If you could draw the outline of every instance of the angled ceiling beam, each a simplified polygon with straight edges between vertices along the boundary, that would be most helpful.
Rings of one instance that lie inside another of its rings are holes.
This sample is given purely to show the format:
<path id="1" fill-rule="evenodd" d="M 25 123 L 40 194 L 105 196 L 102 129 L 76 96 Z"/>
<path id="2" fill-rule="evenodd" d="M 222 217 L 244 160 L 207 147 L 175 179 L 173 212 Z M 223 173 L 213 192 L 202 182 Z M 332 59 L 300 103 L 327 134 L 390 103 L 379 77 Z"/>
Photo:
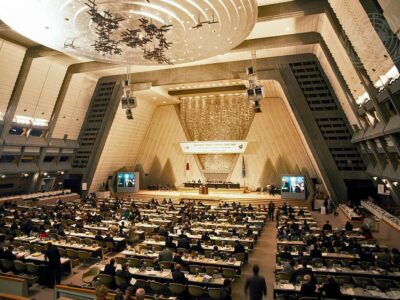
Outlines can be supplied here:
<path id="1" fill-rule="evenodd" d="M 236 85 L 232 86 L 214 87 L 209 88 L 205 88 L 189 89 L 183 90 L 169 91 L 168 94 L 172 96 L 180 96 L 198 94 L 211 94 L 220 93 L 246 91 L 246 87 L 243 85 Z"/>
<path id="2" fill-rule="evenodd" d="M 315 44 L 319 43 L 324 40 L 321 35 L 317 32 L 307 32 L 305 33 L 301 33 L 270 37 L 254 39 L 246 40 L 231 50 L 230 52 L 239 52 L 244 50 L 257 49 L 269 49 L 278 48 L 284 46 L 294 46 Z"/>
<path id="3" fill-rule="evenodd" d="M 298 17 L 315 14 L 319 14 L 324 12 L 328 4 L 327 0 L 298 0 L 296 1 L 291 1 L 287 2 L 268 5 L 258 7 L 258 22 L 293 17 Z"/>

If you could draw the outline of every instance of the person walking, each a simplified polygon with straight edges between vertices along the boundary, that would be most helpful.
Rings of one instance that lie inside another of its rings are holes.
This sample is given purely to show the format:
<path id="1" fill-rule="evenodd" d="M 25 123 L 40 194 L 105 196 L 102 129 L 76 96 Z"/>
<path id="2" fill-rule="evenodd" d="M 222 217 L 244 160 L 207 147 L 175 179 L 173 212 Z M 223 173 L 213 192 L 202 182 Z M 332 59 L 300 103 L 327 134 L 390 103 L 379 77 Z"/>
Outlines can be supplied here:
<path id="1" fill-rule="evenodd" d="M 267 289 L 266 282 L 264 277 L 259 275 L 259 266 L 254 264 L 253 269 L 253 274 L 251 277 L 247 278 L 245 285 L 245 292 L 246 296 L 248 294 L 250 300 L 260 300 L 265 296 L 267 295 Z"/>
<path id="2" fill-rule="evenodd" d="M 59 252 L 57 247 L 53 245 L 50 241 L 47 245 L 45 253 L 45 260 L 47 263 L 49 270 L 49 288 L 53 288 L 55 284 L 60 284 L 61 282 L 62 265 L 61 264 L 61 256 Z"/>
<path id="3" fill-rule="evenodd" d="M 268 205 L 268 212 L 269 218 L 270 220 L 274 221 L 274 217 L 275 205 L 271 200 L 270 203 Z"/>

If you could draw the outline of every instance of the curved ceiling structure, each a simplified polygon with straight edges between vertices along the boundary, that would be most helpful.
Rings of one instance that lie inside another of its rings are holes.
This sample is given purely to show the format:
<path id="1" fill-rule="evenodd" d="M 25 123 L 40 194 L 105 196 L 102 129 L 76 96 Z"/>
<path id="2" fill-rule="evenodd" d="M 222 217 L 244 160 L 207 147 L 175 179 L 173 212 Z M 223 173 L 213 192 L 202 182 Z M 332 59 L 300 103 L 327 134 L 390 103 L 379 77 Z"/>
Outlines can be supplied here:
<path id="1" fill-rule="evenodd" d="M 0 18 L 15 31 L 26 37 L 50 48 L 72 55 L 117 64 L 149 65 L 166 62 L 150 60 L 148 56 L 156 49 L 162 49 L 154 55 L 164 55 L 167 60 L 173 64 L 199 60 L 226 52 L 244 40 L 251 31 L 257 19 L 257 4 L 255 0 L 231 0 L 227 1 L 209 0 L 204 1 L 180 0 L 127 1 L 91 0 L 49 0 L 45 1 L 33 0 L 14 0 L 0 2 Z"/>

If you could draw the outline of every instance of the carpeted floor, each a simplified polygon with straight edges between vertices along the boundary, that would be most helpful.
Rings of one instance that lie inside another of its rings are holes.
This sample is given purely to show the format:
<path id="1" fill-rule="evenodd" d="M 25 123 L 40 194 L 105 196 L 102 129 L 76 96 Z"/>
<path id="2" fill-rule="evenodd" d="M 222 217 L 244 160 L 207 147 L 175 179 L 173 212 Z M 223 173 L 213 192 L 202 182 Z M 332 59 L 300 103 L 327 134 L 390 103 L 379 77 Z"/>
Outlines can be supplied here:
<path id="1" fill-rule="evenodd" d="M 246 278 L 252 274 L 252 268 L 254 264 L 258 264 L 260 268 L 260 274 L 266 278 L 268 291 L 266 299 L 271 300 L 273 299 L 273 289 L 275 278 L 274 272 L 276 261 L 276 249 L 277 245 L 276 234 L 276 222 L 268 221 L 263 230 L 254 249 L 250 255 L 249 261 L 242 269 L 242 274 L 241 279 L 233 283 L 233 300 L 246 299 L 244 289 Z"/>

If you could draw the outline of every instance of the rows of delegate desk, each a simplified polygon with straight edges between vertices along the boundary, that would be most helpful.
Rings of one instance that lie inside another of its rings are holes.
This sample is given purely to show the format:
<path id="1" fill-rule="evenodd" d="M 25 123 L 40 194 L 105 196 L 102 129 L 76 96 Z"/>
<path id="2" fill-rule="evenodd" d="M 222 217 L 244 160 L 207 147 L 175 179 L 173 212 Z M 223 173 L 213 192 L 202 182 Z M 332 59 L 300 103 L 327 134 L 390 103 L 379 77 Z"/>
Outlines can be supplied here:
<path id="1" fill-rule="evenodd" d="M 31 206 L 21 205 L 6 208 L 2 211 L 0 220 L 5 226 L 2 230 L 5 238 L 13 243 L 18 260 L 40 264 L 44 262 L 44 245 L 50 241 L 58 247 L 63 257 L 62 261 L 65 273 L 70 273 L 74 264 L 86 263 L 95 257 L 103 258 L 104 252 L 111 249 L 122 251 L 117 261 L 127 263 L 134 278 L 157 280 L 161 282 L 172 281 L 171 270 L 158 268 L 158 264 L 142 266 L 150 261 L 154 261 L 165 244 L 165 237 L 157 234 L 160 226 L 167 229 L 175 245 L 180 234 L 186 234 L 192 246 L 200 240 L 205 253 L 186 251 L 183 259 L 188 263 L 187 276 L 190 284 L 208 287 L 218 287 L 222 285 L 224 277 L 236 277 L 240 275 L 240 269 L 261 231 L 266 220 L 266 207 L 256 207 L 251 210 L 245 207 L 235 208 L 231 206 L 222 207 L 193 204 L 188 210 L 187 204 L 165 204 L 151 205 L 146 201 L 99 199 L 97 201 L 64 203 L 60 205 L 46 205 L 33 211 Z M 41 213 L 29 215 L 33 227 L 37 229 L 27 236 L 19 228 L 10 233 L 10 227 L 19 227 L 21 220 L 14 216 L 23 216 L 43 210 L 49 218 L 41 219 Z M 126 240 L 132 223 L 135 227 L 135 231 L 141 239 L 133 245 L 127 244 Z M 112 232 L 113 243 L 95 240 L 98 232 L 107 233 Z M 245 245 L 246 255 L 234 254 L 234 243 L 237 239 Z M 57 218 L 55 211 L 63 210 L 65 206 L 66 211 L 74 211 L 70 218 Z M 87 214 L 101 216 L 94 222 L 88 222 Z M 125 213 L 130 210 L 139 215 L 127 218 Z M 49 232 L 47 237 L 38 237 L 47 228 Z M 231 217 L 238 212 L 241 216 L 240 221 Z M 55 224 L 62 228 L 63 234 L 54 229 Z M 209 240 L 201 240 L 204 233 L 209 234 Z M 95 267 L 101 269 L 103 263 Z M 208 220 L 207 216 L 212 216 L 212 220 Z M 201 214 L 203 219 L 197 218 Z M 125 227 L 121 228 L 122 222 Z"/>
<path id="2" fill-rule="evenodd" d="M 285 228 L 284 239 L 278 239 L 277 250 L 276 281 L 274 287 L 275 296 L 281 299 L 296 298 L 300 290 L 303 277 L 294 278 L 282 272 L 284 265 L 291 260 L 280 258 L 279 253 L 289 251 L 292 257 L 296 261 L 295 270 L 301 269 L 301 263 L 306 264 L 316 280 L 318 287 L 327 282 L 328 276 L 333 276 L 341 286 L 342 298 L 355 299 L 400 299 L 400 286 L 399 257 L 393 257 L 390 263 L 379 263 L 380 258 L 384 255 L 381 251 L 387 247 L 383 245 L 377 245 L 375 240 L 366 240 L 362 234 L 360 228 L 355 228 L 351 231 L 344 228 L 334 228 L 330 231 L 325 231 L 318 227 L 307 209 L 301 209 L 302 213 L 300 217 L 298 207 L 293 207 L 289 218 L 289 212 L 283 213 L 278 225 L 278 233 Z M 360 256 L 356 253 L 336 249 L 329 251 L 321 247 L 323 257 L 311 259 L 310 254 L 311 245 L 308 241 L 309 237 L 332 236 L 334 233 L 349 243 L 354 241 L 362 247 L 371 249 L 374 253 L 376 260 L 375 264 L 367 264 L 360 260 Z M 300 235 L 290 236 L 290 226 L 294 223 L 298 224 Z"/>

